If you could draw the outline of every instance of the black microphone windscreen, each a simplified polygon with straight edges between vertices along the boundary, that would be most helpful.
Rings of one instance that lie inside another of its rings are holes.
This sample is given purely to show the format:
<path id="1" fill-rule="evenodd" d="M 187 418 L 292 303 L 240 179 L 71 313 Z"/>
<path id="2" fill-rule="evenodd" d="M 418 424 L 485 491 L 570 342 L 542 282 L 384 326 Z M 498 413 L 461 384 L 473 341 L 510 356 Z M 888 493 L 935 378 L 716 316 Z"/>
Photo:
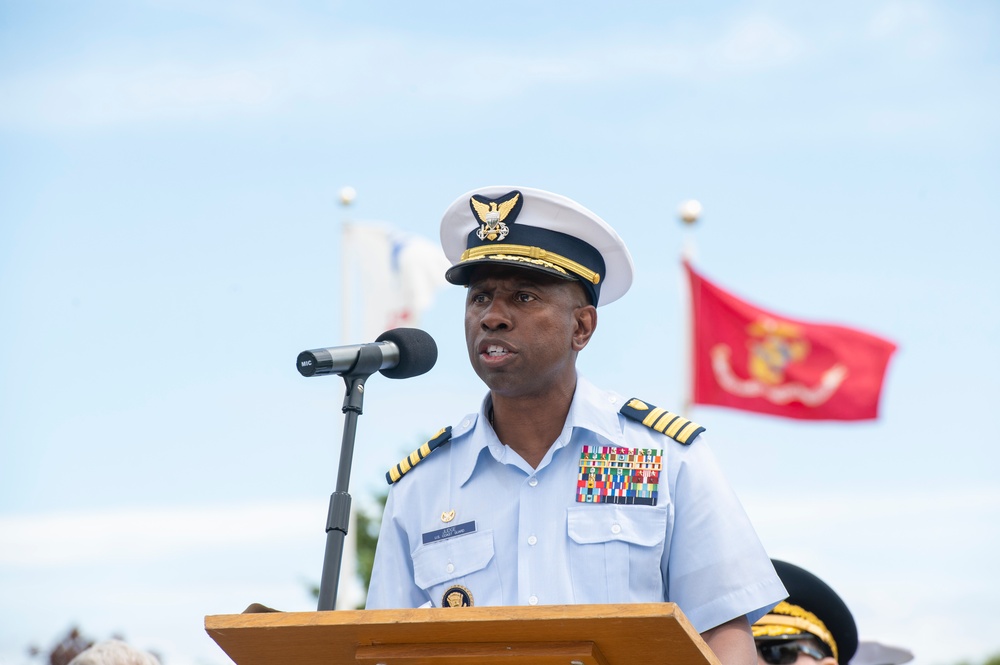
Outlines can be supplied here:
<path id="1" fill-rule="evenodd" d="M 395 367 L 379 370 L 383 375 L 389 378 L 398 379 L 408 378 L 420 375 L 429 371 L 436 363 L 438 352 L 436 344 L 431 336 L 425 331 L 414 328 L 396 328 L 384 332 L 377 338 L 376 342 L 388 341 L 393 343 L 399 348 L 399 362 Z"/>

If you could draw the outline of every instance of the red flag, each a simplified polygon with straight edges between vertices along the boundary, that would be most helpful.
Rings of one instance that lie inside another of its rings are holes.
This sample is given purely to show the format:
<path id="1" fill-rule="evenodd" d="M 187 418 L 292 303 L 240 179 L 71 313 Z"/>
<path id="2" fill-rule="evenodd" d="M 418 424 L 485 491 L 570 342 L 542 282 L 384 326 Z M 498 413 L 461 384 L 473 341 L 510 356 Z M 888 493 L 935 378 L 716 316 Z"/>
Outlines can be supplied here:
<path id="1" fill-rule="evenodd" d="M 690 284 L 693 315 L 693 345 L 694 403 L 721 406 L 799 419 L 824 420 L 860 420 L 876 418 L 881 390 L 887 365 L 897 345 L 887 340 L 852 328 L 803 322 L 763 310 L 735 297 L 702 277 L 685 261 Z"/>

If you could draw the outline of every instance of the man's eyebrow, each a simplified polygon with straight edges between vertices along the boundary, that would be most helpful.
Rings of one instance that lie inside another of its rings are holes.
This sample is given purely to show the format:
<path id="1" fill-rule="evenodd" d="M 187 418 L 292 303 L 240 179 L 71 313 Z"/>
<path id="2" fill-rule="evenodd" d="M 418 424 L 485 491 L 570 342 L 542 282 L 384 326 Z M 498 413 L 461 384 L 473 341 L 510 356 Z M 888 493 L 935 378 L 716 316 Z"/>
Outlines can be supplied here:
<path id="1" fill-rule="evenodd" d="M 556 283 L 561 280 L 550 278 L 546 275 L 541 274 L 537 276 L 533 275 L 528 271 L 519 271 L 522 273 L 512 277 L 508 276 L 485 276 L 479 279 L 470 282 L 470 285 L 485 282 L 507 282 L 517 286 L 529 286 L 544 285 Z"/>

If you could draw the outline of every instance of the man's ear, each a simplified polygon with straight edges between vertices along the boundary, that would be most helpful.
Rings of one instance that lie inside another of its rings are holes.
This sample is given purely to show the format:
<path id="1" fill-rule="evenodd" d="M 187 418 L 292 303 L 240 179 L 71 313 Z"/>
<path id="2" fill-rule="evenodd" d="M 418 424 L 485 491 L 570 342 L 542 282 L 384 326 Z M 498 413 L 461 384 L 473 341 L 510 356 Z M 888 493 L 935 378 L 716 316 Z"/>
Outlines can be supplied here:
<path id="1" fill-rule="evenodd" d="M 574 351 L 578 352 L 585 348 L 596 329 L 597 323 L 597 309 L 592 305 L 586 305 L 575 308 L 573 314 L 576 325 L 574 331 L 571 344 Z"/>

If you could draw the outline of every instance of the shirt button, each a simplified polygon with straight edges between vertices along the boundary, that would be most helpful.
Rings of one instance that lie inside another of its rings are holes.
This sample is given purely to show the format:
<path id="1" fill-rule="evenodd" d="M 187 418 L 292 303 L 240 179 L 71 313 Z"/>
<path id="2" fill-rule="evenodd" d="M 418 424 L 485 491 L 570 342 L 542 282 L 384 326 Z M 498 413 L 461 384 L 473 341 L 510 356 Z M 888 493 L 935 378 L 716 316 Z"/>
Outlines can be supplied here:
<path id="1" fill-rule="evenodd" d="M 537 596 L 533 595 L 528 598 L 528 603 L 531 605 L 536 605 L 538 604 L 538 600 Z"/>
<path id="2" fill-rule="evenodd" d="M 537 537 L 533 535 L 532 535 L 528 537 L 527 542 L 529 545 L 534 546 L 537 542 Z"/>
<path id="3" fill-rule="evenodd" d="M 537 486 L 538 482 L 537 478 L 533 476 L 529 478 L 528 483 L 531 487 L 533 487 Z"/>
<path id="4" fill-rule="evenodd" d="M 454 564 L 450 563 L 446 566 L 446 569 L 447 573 L 453 573 L 455 569 L 455 568 Z"/>
<path id="5" fill-rule="evenodd" d="M 471 423 L 471 421 L 467 419 L 463 421 L 462 426 L 463 427 L 468 427 Z"/>
<path id="6" fill-rule="evenodd" d="M 614 524 L 613 524 L 611 528 L 611 532 L 614 534 L 619 534 L 622 530 L 620 525 L 616 523 Z"/>

